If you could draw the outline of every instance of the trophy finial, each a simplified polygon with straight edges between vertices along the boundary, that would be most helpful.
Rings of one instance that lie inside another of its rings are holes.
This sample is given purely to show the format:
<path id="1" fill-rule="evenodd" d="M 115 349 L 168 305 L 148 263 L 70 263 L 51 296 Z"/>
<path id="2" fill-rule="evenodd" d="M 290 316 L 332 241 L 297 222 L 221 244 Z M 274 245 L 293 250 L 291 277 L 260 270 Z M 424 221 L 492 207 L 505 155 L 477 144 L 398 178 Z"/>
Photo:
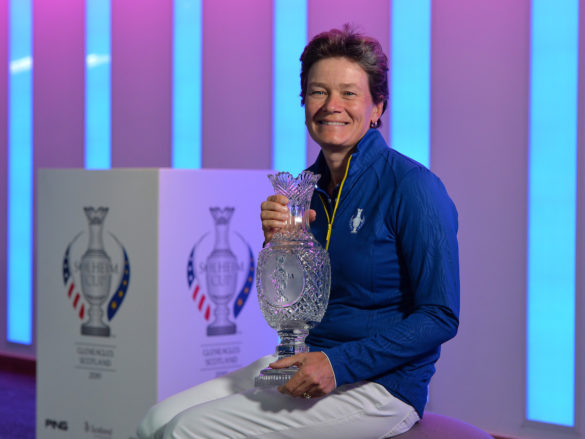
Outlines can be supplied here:
<path id="1" fill-rule="evenodd" d="M 235 207 L 227 207 L 223 208 L 217 207 L 210 207 L 210 211 L 212 216 L 217 224 L 228 224 L 235 210 Z"/>
<path id="2" fill-rule="evenodd" d="M 102 224 L 105 217 L 109 211 L 109 207 L 100 207 L 96 208 L 92 207 L 84 207 L 84 211 L 87 218 L 90 224 Z"/>

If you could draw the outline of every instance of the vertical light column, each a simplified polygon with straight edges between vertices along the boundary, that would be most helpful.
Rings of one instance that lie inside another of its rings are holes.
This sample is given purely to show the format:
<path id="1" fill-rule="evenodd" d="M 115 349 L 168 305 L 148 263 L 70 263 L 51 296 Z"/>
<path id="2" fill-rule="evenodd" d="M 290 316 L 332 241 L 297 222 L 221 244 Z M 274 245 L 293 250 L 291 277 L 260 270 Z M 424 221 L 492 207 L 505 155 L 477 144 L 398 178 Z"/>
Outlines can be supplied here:
<path id="1" fill-rule="evenodd" d="M 394 148 L 430 168 L 430 70 L 431 0 L 392 0 L 391 24 L 390 109 L 390 133 L 391 143 Z"/>
<path id="2" fill-rule="evenodd" d="M 274 0 L 273 7 L 273 129 L 272 137 L 273 151 L 273 169 L 281 171 L 287 171 L 295 175 L 306 168 L 306 134 L 304 120 L 304 110 L 301 106 L 299 93 L 300 87 L 300 63 L 299 58 L 307 41 L 307 0 Z"/>
<path id="3" fill-rule="evenodd" d="M 111 165 L 111 4 L 110 0 L 86 0 L 86 62 L 85 93 L 85 169 L 109 169 Z"/>
<path id="4" fill-rule="evenodd" d="M 530 123 L 528 243 L 527 376 L 527 419 L 572 427 L 575 423 L 575 299 L 577 128 L 578 21 L 578 0 L 551 2 L 547 0 L 533 0 L 531 22 Z"/>
<path id="5" fill-rule="evenodd" d="M 202 115 L 201 111 L 202 57 L 202 0 L 174 0 L 173 19 L 173 60 L 172 121 L 172 166 L 176 168 L 197 169 L 201 168 L 201 143 Z"/>
<path id="6" fill-rule="evenodd" d="M 32 0 L 11 0 L 9 6 L 9 59 L 8 116 L 8 198 L 7 246 L 7 339 L 11 342 L 23 344 L 32 344 L 32 274 L 33 168 L 32 112 Z"/>

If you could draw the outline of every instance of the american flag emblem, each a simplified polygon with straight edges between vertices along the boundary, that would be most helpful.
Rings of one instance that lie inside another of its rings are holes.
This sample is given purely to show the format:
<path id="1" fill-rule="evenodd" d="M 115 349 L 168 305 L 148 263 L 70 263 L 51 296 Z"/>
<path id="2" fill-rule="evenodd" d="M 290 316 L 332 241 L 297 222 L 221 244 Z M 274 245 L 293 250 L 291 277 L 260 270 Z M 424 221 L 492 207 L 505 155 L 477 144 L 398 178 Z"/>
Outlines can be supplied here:
<path id="1" fill-rule="evenodd" d="M 75 242 L 84 232 L 79 232 L 67 247 L 64 255 L 62 271 L 63 280 L 69 301 L 70 301 L 74 310 L 77 314 L 80 320 L 84 320 L 86 304 L 74 281 L 70 265 L 70 251 L 72 246 Z"/>
<path id="2" fill-rule="evenodd" d="M 196 305 L 198 311 L 203 312 L 205 320 L 208 321 L 210 317 L 210 305 L 206 301 L 206 295 L 202 292 L 199 294 L 201 290 L 196 273 L 194 266 L 195 253 L 196 245 L 195 245 L 190 253 L 187 269 L 187 277 L 189 289 L 192 290 L 192 299 Z"/>

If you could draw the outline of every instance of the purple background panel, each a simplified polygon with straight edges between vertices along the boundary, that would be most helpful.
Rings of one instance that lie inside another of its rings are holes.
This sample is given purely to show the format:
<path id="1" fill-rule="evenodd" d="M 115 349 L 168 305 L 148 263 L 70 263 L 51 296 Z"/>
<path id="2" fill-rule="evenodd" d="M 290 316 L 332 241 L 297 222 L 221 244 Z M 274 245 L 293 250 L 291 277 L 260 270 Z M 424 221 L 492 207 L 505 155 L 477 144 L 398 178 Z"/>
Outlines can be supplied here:
<path id="1" fill-rule="evenodd" d="M 169 167 L 171 163 L 171 144 L 172 40 L 172 1 L 146 0 L 117 0 L 112 2 L 112 167 Z"/>
<path id="2" fill-rule="evenodd" d="M 444 181 L 459 211 L 459 233 L 461 272 L 461 324 L 458 336 L 446 346 L 431 387 L 431 406 L 481 426 L 500 427 L 502 432 L 516 427 L 519 419 L 523 419 L 525 370 L 526 207 L 528 143 L 528 98 L 530 1 L 509 2 L 505 0 L 472 3 L 453 0 L 433 3 L 432 30 L 431 162 L 434 170 Z M 467 402 L 451 396 L 454 385 L 470 394 Z M 496 410 L 505 394 L 506 410 Z"/>
<path id="3" fill-rule="evenodd" d="M 76 0 L 35 0 L 33 11 L 33 113 L 34 157 L 35 169 L 42 167 L 83 167 L 84 153 L 84 57 L 84 3 Z"/>
<path id="4" fill-rule="evenodd" d="M 245 1 L 215 0 L 203 2 L 203 37 L 202 134 L 202 164 L 204 168 L 266 169 L 271 167 L 272 109 L 272 0 Z"/>

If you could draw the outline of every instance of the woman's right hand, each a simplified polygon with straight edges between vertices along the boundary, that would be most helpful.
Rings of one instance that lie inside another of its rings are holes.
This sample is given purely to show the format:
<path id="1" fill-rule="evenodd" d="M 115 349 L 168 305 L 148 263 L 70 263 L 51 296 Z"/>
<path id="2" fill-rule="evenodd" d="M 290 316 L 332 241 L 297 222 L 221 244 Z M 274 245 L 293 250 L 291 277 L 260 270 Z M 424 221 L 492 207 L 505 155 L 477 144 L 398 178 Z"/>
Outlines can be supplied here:
<path id="1" fill-rule="evenodd" d="M 288 198 L 282 195 L 270 195 L 261 205 L 261 220 L 265 243 L 269 242 L 277 231 L 284 227 L 289 216 L 288 208 L 287 206 L 289 201 Z M 313 221 L 316 216 L 316 212 L 312 208 L 309 212 L 309 221 Z"/>
<path id="2" fill-rule="evenodd" d="M 266 243 L 270 241 L 276 232 L 284 226 L 289 215 L 287 206 L 289 201 L 288 198 L 282 195 L 270 195 L 261 205 L 261 214 L 260 214 L 264 236 L 264 242 Z"/>

